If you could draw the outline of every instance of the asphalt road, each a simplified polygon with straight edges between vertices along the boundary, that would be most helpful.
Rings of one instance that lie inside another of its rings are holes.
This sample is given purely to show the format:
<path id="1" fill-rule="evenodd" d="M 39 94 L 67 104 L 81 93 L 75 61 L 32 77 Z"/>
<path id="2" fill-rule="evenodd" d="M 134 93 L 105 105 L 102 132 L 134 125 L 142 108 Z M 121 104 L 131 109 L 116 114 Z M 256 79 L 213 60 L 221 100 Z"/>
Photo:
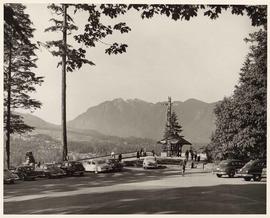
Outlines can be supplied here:
<path id="1" fill-rule="evenodd" d="M 59 179 L 40 179 L 33 181 L 18 182 L 13 185 L 4 185 L 4 214 L 156 214 L 154 213 L 163 214 L 266 214 L 266 182 L 247 182 L 240 178 L 218 178 L 211 173 L 207 173 L 197 169 L 187 169 L 187 174 L 184 176 L 181 175 L 178 168 L 171 168 L 151 170 L 145 170 L 137 168 L 129 168 L 119 173 L 86 174 L 84 177 L 70 177 Z"/>

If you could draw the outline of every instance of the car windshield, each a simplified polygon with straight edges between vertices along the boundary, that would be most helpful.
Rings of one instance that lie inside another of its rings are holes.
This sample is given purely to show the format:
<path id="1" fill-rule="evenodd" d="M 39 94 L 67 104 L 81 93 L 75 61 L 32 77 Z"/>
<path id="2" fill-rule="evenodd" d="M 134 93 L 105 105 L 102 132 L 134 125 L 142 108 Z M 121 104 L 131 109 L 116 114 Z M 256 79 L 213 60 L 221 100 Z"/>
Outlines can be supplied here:
<path id="1" fill-rule="evenodd" d="M 228 166 L 230 162 L 226 160 L 222 161 L 221 161 L 219 165 L 222 166 Z"/>
<path id="2" fill-rule="evenodd" d="M 244 167 L 247 168 L 245 167 L 249 167 L 255 163 L 255 160 L 253 160 L 249 161 L 248 163 L 246 163 Z"/>
<path id="3" fill-rule="evenodd" d="M 102 164 L 106 163 L 106 160 L 97 160 L 96 163 L 98 164 Z"/>

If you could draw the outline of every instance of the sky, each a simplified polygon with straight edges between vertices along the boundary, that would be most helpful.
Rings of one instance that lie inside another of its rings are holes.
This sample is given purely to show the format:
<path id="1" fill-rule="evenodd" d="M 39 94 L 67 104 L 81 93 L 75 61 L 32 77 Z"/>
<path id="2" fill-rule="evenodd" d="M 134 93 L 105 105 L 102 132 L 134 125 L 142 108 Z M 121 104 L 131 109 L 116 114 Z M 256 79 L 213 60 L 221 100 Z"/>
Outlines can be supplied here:
<path id="1" fill-rule="evenodd" d="M 238 16 L 225 12 L 216 20 L 211 20 L 201 14 L 189 21 L 175 21 L 164 16 L 158 16 L 152 19 L 141 19 L 139 13 L 131 12 L 115 20 L 103 19 L 111 24 L 119 22 L 126 22 L 133 30 L 127 34 L 117 33 L 104 39 L 104 43 L 120 42 L 128 44 L 127 53 L 114 56 L 105 54 L 106 45 L 101 43 L 94 48 L 87 48 L 87 57 L 97 65 L 93 66 L 84 65 L 80 70 L 67 74 L 67 120 L 71 120 L 91 107 L 115 98 L 132 99 L 136 98 L 155 103 L 161 101 L 166 101 L 168 96 L 171 96 L 173 101 L 183 101 L 193 98 L 210 103 L 220 100 L 232 94 L 234 87 L 238 82 L 240 69 L 248 52 L 249 45 L 245 43 L 243 39 L 256 30 L 247 16 Z M 51 123 L 60 124 L 61 118 L 61 68 L 57 68 L 58 59 L 54 57 L 44 48 L 40 48 L 37 52 L 38 58 L 37 67 L 34 71 L 39 75 L 44 76 L 45 81 L 32 96 L 40 100 L 43 104 L 41 109 L 36 110 L 33 114 Z M 36 30 L 34 34 L 34 40 L 44 42 L 51 39 L 60 39 L 61 34 L 45 33 L 44 29 L 51 25 L 49 21 L 52 15 L 45 4 L 26 4 L 28 13 Z M 76 14 L 75 21 L 81 29 L 86 19 L 85 14 Z M 73 44 L 72 36 L 69 36 L 68 41 Z"/>

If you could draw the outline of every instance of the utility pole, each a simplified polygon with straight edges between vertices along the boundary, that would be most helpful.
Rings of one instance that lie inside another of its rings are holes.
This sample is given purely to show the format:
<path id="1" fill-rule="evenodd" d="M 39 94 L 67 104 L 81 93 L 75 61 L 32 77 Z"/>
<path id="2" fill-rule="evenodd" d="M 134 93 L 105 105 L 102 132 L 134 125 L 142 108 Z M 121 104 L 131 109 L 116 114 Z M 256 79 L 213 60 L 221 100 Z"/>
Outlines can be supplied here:
<path id="1" fill-rule="evenodd" d="M 62 134 L 63 154 L 63 158 L 62 156 L 63 161 L 67 160 L 68 151 L 67 144 L 67 136 L 66 117 L 66 59 L 67 53 L 66 55 L 67 45 L 67 5 L 65 4 L 62 5 L 63 13 L 63 29 L 62 31 L 63 35 L 62 54 L 62 108 L 61 106 L 62 114 Z"/>

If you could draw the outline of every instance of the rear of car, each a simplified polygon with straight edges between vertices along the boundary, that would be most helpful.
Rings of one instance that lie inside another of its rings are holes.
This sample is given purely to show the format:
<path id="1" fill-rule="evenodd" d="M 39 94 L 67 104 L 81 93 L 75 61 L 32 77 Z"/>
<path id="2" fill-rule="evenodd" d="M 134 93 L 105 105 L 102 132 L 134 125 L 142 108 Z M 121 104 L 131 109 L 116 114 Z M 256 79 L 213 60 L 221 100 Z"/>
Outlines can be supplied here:
<path id="1" fill-rule="evenodd" d="M 149 156 L 145 158 L 143 162 L 143 168 L 145 169 L 149 169 L 149 168 L 153 169 L 158 167 L 158 163 L 157 162 L 156 157 L 152 156 Z"/>
<path id="2" fill-rule="evenodd" d="M 84 174 L 85 169 L 84 168 L 81 162 L 75 161 L 66 161 L 62 163 L 61 168 L 63 170 L 64 170 L 66 175 L 69 176 L 73 176 L 78 175 L 83 176 Z"/>
<path id="3" fill-rule="evenodd" d="M 42 166 L 41 167 L 43 170 L 45 177 L 50 178 L 61 177 L 65 175 L 65 171 L 61 169 L 54 164 L 45 164 Z"/>
<path id="4" fill-rule="evenodd" d="M 4 184 L 13 184 L 15 181 L 21 179 L 18 177 L 19 176 L 13 173 L 7 169 L 4 169 L 4 177 L 3 175 Z"/>
<path id="5" fill-rule="evenodd" d="M 96 167 L 96 171 L 94 172 L 98 173 L 103 172 L 108 172 L 112 169 L 110 165 L 109 165 L 105 159 L 100 159 L 102 160 L 97 160 L 95 161 Z"/>
<path id="6" fill-rule="evenodd" d="M 36 172 L 34 171 L 34 167 L 30 166 L 21 166 L 17 168 L 15 172 L 19 177 L 22 180 L 33 180 L 37 178 L 38 176 Z"/>
<path id="7" fill-rule="evenodd" d="M 123 165 L 119 160 L 115 159 L 108 159 L 107 162 L 109 166 L 110 166 L 109 171 L 116 172 L 122 171 L 123 167 Z"/>
<path id="8" fill-rule="evenodd" d="M 217 177 L 221 177 L 225 175 L 227 175 L 231 178 L 234 177 L 238 170 L 244 166 L 245 162 L 241 161 L 242 160 L 232 159 L 233 160 L 228 159 L 230 160 L 225 160 L 221 161 L 217 167 L 214 172 L 216 173 Z"/>
<path id="9" fill-rule="evenodd" d="M 266 160 L 264 159 L 259 159 L 255 160 L 252 160 L 247 163 L 244 167 L 239 170 L 239 175 L 244 178 L 245 181 L 250 181 L 252 178 L 255 181 L 260 181 L 261 179 L 262 172 L 263 168 L 266 168 Z"/>

